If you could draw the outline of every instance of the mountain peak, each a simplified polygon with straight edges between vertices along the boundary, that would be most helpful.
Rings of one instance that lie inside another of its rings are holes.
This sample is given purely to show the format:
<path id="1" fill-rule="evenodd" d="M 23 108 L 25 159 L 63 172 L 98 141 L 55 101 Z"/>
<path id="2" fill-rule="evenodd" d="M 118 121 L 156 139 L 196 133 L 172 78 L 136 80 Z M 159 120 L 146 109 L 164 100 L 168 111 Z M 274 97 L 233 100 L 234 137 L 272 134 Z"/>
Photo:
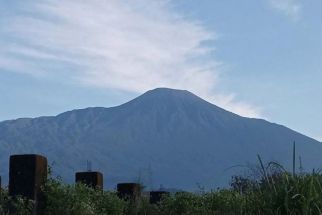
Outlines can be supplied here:
<path id="1" fill-rule="evenodd" d="M 181 106 L 203 104 L 202 106 L 206 105 L 206 106 L 211 104 L 192 93 L 186 90 L 173 89 L 169 88 L 155 88 L 157 89 L 150 90 L 146 92 L 140 96 L 127 103 L 123 104 L 126 106 L 130 105 L 141 106 L 139 107 L 145 109 L 145 108 L 170 106 L 175 107 L 173 106 L 179 107 Z"/>
<path id="2" fill-rule="evenodd" d="M 188 96 L 193 96 L 197 97 L 197 96 L 190 92 L 186 90 L 175 89 L 169 88 L 157 88 L 148 91 L 142 95 L 155 96 Z"/>
<path id="3" fill-rule="evenodd" d="M 166 187 L 174 187 L 179 189 L 194 190 L 197 183 L 209 188 L 220 186 L 226 186 L 232 175 L 238 174 L 239 170 L 230 167 L 256 162 L 256 157 L 259 153 L 264 161 L 274 160 L 288 167 L 292 164 L 292 143 L 296 140 L 296 147 L 305 163 L 305 169 L 318 168 L 321 161 L 322 145 L 316 141 L 284 127 L 261 120 L 243 118 L 209 103 L 188 91 L 165 88 L 159 88 L 149 91 L 129 102 L 113 108 L 89 108 L 67 112 L 54 117 L 48 117 L 0 122 L 0 166 L 8 166 L 8 158 L 10 154 L 25 153 L 36 153 L 46 155 L 51 162 L 55 162 L 54 173 L 62 176 L 66 182 L 73 182 L 72 172 L 83 169 L 83 161 L 90 160 L 94 163 L 96 168 L 105 173 L 106 185 L 110 188 L 121 181 L 133 181 L 140 177 L 147 186 L 153 188 L 153 184 L 162 184 Z M 4 181 L 8 179 L 8 172 L 0 167 L 0 175 L 4 176 Z"/>

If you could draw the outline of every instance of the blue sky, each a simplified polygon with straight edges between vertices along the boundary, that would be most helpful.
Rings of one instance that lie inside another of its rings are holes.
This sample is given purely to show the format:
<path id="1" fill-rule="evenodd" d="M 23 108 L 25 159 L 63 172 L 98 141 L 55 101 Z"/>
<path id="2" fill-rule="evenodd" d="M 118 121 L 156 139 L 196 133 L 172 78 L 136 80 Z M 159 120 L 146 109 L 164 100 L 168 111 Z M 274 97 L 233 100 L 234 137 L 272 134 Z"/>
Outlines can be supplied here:
<path id="1" fill-rule="evenodd" d="M 169 87 L 189 90 L 215 104 L 244 116 L 259 117 L 284 125 L 322 141 L 322 96 L 322 2 L 318 0 L 305 1 L 295 0 L 205 0 L 201 1 L 191 0 L 160 1 L 138 0 L 133 1 L 101 0 L 86 1 L 82 0 L 55 1 L 51 0 L 0 1 L 0 120 L 47 115 L 54 115 L 68 110 L 93 106 L 115 106 L 156 87 Z"/>

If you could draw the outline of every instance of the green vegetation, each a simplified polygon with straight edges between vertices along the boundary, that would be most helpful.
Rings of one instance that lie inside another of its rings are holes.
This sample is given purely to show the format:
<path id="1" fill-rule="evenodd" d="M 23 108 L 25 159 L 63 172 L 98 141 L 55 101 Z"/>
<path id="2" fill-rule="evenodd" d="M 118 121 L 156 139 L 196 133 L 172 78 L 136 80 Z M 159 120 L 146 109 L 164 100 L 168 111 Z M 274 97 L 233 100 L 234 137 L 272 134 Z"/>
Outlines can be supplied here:
<path id="1" fill-rule="evenodd" d="M 118 198 L 115 192 L 110 192 L 92 189 L 81 184 L 69 185 L 65 185 L 61 181 L 53 179 L 49 179 L 43 190 L 45 202 L 43 210 L 44 214 L 51 215 L 164 215 L 275 215 L 317 215 L 322 214 L 322 175 L 316 172 L 295 174 L 295 171 L 291 173 L 284 170 L 282 166 L 272 162 L 264 166 L 259 156 L 259 175 L 254 179 L 247 177 L 236 176 L 232 178 L 231 187 L 226 189 L 220 189 L 209 192 L 189 193 L 184 192 L 175 194 L 169 197 L 164 197 L 160 203 L 155 205 L 149 204 L 148 199 L 143 198 L 138 202 L 124 201 Z M 30 214 L 33 202 L 20 198 L 14 198 L 9 197 L 6 191 L 2 189 L 0 199 L 0 215 L 14 214 L 25 215 Z"/>
<path id="2" fill-rule="evenodd" d="M 13 198 L 9 196 L 7 191 L 2 189 L 0 191 L 0 215 L 6 215 L 10 214 L 14 215 L 30 215 L 34 202 L 30 200 L 25 199 L 21 197 L 19 197 Z"/>
<path id="3" fill-rule="evenodd" d="M 65 185 L 59 181 L 50 179 L 44 189 L 46 205 L 45 203 L 45 214 L 52 215 L 60 215 L 64 214 L 69 215 L 102 215 L 109 214 L 122 215 L 125 207 L 125 203 L 116 196 L 115 193 L 97 190 L 92 189 L 82 184 L 69 185 Z"/>

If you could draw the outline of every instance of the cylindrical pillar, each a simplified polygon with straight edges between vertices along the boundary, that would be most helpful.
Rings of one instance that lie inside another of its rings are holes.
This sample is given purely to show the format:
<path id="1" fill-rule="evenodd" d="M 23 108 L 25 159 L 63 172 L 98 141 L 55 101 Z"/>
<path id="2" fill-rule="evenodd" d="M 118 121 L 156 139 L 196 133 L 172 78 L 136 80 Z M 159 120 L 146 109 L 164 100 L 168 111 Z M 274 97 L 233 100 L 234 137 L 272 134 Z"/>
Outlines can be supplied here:
<path id="1" fill-rule="evenodd" d="M 91 172 L 77 172 L 75 175 L 75 179 L 76 183 L 82 183 L 94 189 L 103 189 L 103 174 L 100 172 L 93 172 L 89 171 Z"/>
<path id="2" fill-rule="evenodd" d="M 141 196 L 141 185 L 137 183 L 121 183 L 117 184 L 117 193 L 119 197 L 120 198 L 126 200 L 138 201 Z"/>
<path id="3" fill-rule="evenodd" d="M 151 191 L 150 194 L 150 202 L 151 204 L 155 204 L 159 203 L 162 199 L 163 197 L 167 197 L 170 196 L 170 192 L 164 191 Z"/>
<path id="4" fill-rule="evenodd" d="M 46 157 L 40 155 L 34 154 L 24 154 L 22 155 L 14 155 L 10 156 L 9 173 L 9 195 L 13 196 L 17 196 L 19 195 L 32 200 L 35 200 L 34 214 L 36 214 L 39 208 L 40 204 L 43 200 L 41 196 L 41 187 L 44 186 L 47 179 L 47 161 Z"/>

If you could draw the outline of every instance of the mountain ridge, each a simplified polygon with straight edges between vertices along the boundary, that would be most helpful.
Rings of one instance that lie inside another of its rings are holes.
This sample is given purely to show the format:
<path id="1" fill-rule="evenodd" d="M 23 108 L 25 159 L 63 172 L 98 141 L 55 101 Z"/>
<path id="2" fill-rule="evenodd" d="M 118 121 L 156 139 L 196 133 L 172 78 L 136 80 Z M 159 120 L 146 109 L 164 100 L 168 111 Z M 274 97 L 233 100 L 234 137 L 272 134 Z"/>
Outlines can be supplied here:
<path id="1" fill-rule="evenodd" d="M 4 149 L 0 153 L 0 166 L 8 166 L 8 158 L 10 154 L 19 153 L 40 153 L 46 155 L 49 159 L 49 163 L 54 162 L 53 170 L 56 175 L 61 175 L 66 182 L 73 182 L 73 175 L 75 171 L 83 170 L 87 159 L 93 161 L 93 166 L 105 173 L 105 183 L 108 188 L 112 188 L 117 182 L 132 181 L 140 179 L 149 187 L 154 187 L 162 183 L 164 186 L 190 190 L 196 188 L 196 182 L 208 188 L 227 185 L 231 175 L 238 172 L 224 172 L 229 167 L 250 162 L 256 163 L 256 155 L 261 154 L 265 160 L 277 160 L 286 165 L 291 162 L 291 144 L 296 140 L 298 149 L 301 153 L 307 169 L 318 167 L 322 164 L 322 159 L 319 155 L 322 151 L 322 143 L 281 125 L 260 119 L 242 117 L 210 103 L 187 91 L 161 88 L 157 88 L 121 105 L 109 108 L 99 107 L 93 107 L 69 111 L 53 116 L 47 116 L 36 118 L 25 118 L 0 122 L 0 147 Z M 7 180 L 7 171 L 2 168 L 0 172 Z M 214 172 L 208 171 L 214 168 Z"/>

